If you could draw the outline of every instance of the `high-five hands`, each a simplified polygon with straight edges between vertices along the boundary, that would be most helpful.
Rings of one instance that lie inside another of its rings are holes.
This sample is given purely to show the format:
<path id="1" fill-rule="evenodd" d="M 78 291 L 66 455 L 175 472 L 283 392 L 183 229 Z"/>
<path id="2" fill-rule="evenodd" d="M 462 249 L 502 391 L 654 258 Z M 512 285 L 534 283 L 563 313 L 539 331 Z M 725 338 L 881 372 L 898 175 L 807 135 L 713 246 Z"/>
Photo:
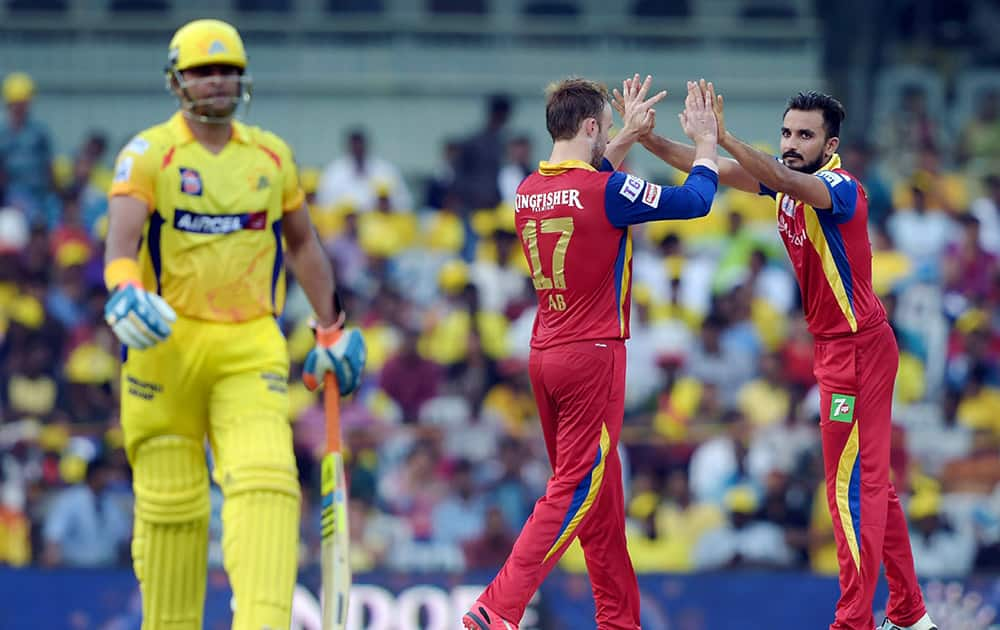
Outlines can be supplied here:
<path id="1" fill-rule="evenodd" d="M 687 86 L 688 91 L 685 101 L 685 108 L 678 116 L 684 133 L 695 143 L 705 142 L 716 143 L 720 135 L 715 106 L 715 100 L 714 88 L 711 83 L 706 83 L 703 78 L 700 82 L 688 81 Z M 719 106 L 718 115 L 721 116 L 721 95 L 718 100 Z"/>
<path id="2" fill-rule="evenodd" d="M 692 133 L 696 133 L 708 140 L 716 141 L 724 137 L 726 130 L 724 120 L 724 103 L 722 94 L 716 94 L 713 82 L 701 80 L 687 82 L 688 93 L 685 102 L 685 109 L 679 116 L 684 133 L 694 141 Z M 648 92 L 651 84 L 651 75 L 641 82 L 638 75 L 623 80 L 622 90 L 613 89 L 612 106 L 622 118 L 625 126 L 637 130 L 640 138 L 652 131 L 655 124 L 655 111 L 651 106 L 666 97 L 667 91 L 661 91 L 646 101 L 643 100 Z M 714 138 L 708 132 L 707 112 L 713 112 L 716 122 Z"/>
<path id="3" fill-rule="evenodd" d="M 707 83 L 702 78 L 699 85 L 703 93 L 707 94 L 708 98 L 711 100 L 717 123 L 717 135 L 720 143 L 726 135 L 726 128 L 724 118 L 724 107 L 723 96 L 720 94 L 716 94 L 714 86 L 712 82 Z"/>
<path id="4" fill-rule="evenodd" d="M 639 74 L 635 74 L 632 78 L 628 78 L 623 81 L 621 93 L 617 88 L 613 90 L 613 96 L 612 105 L 622 118 L 623 122 L 622 133 L 634 133 L 636 138 L 640 138 L 650 133 L 655 126 L 655 111 L 654 106 L 667 96 L 667 91 L 661 91 L 647 98 L 653 78 L 649 75 L 641 82 Z"/>

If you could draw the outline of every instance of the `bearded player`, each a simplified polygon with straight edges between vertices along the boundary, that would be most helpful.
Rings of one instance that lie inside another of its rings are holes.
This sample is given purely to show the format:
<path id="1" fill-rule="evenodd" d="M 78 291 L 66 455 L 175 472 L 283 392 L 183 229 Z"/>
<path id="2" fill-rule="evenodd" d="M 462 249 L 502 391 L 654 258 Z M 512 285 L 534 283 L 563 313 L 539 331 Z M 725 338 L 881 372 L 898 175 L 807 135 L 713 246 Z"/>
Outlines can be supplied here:
<path id="1" fill-rule="evenodd" d="M 311 224 L 290 149 L 277 135 L 233 120 L 237 106 L 250 98 L 251 85 L 243 43 L 235 28 L 218 20 L 196 20 L 178 30 L 169 44 L 166 84 L 179 101 L 179 111 L 168 120 L 139 133 L 119 154 L 110 196 L 105 278 L 110 295 L 104 315 L 123 345 L 121 417 L 133 477 L 135 500 L 134 569 L 141 586 L 144 630 L 202 628 L 210 504 L 205 442 L 209 442 L 214 463 L 213 477 L 223 491 L 223 553 L 234 596 L 233 629 L 288 628 L 297 567 L 300 494 L 288 417 L 288 353 L 276 319 L 285 298 L 284 261 L 290 264 L 317 314 L 317 345 L 307 359 L 306 384 L 315 390 L 332 371 L 344 395 L 356 389 L 365 359 L 364 343 L 357 330 L 347 330 L 336 344 L 331 343 L 345 319 L 335 298 L 332 271 Z"/>
<path id="2" fill-rule="evenodd" d="M 725 129 L 723 100 L 705 80 L 688 83 L 688 101 L 710 98 L 719 124 L 719 144 L 736 159 L 720 159 L 720 183 L 775 198 L 778 229 L 799 282 L 807 322 L 815 340 L 815 372 L 821 391 L 821 429 L 827 496 L 837 544 L 841 594 L 830 630 L 870 630 L 875 626 L 872 607 L 879 570 L 884 563 L 890 594 L 881 630 L 938 630 L 926 610 L 914 569 L 905 515 L 889 475 L 891 407 L 899 351 L 883 306 L 871 287 L 871 250 L 867 227 L 867 196 L 859 180 L 843 168 L 837 151 L 844 108 L 835 98 L 815 92 L 798 93 L 788 101 L 781 128 L 780 162 L 736 138 Z M 691 169 L 694 148 L 649 133 L 639 141 L 650 151 L 682 171 Z"/>

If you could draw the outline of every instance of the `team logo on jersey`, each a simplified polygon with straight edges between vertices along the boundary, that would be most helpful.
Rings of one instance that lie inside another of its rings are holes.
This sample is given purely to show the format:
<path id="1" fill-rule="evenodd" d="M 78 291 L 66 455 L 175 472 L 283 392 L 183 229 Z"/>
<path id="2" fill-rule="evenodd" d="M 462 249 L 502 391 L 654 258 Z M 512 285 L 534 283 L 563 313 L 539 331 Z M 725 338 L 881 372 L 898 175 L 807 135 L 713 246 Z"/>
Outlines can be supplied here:
<path id="1" fill-rule="evenodd" d="M 203 191 L 202 180 L 197 170 L 181 167 L 180 170 L 180 189 L 182 193 L 195 196 L 201 196 Z"/>
<path id="2" fill-rule="evenodd" d="M 631 202 L 634 202 L 642 191 L 645 184 L 645 182 L 641 179 L 632 175 L 627 175 L 625 180 L 620 189 L 619 194 L 627 199 Z"/>
<path id="3" fill-rule="evenodd" d="M 205 234 L 227 234 L 244 230 L 265 230 L 267 223 L 267 212 L 263 210 L 254 212 L 225 215 L 216 215 L 202 214 L 176 208 L 174 215 L 173 227 L 178 230 L 192 233 Z"/>
<path id="4" fill-rule="evenodd" d="M 791 217 L 794 216 L 796 203 L 794 199 L 784 194 L 781 201 L 781 210 L 787 215 Z"/>
<path id="5" fill-rule="evenodd" d="M 265 175 L 260 175 L 257 181 L 256 188 L 258 191 L 263 190 L 269 187 L 269 178 Z"/>

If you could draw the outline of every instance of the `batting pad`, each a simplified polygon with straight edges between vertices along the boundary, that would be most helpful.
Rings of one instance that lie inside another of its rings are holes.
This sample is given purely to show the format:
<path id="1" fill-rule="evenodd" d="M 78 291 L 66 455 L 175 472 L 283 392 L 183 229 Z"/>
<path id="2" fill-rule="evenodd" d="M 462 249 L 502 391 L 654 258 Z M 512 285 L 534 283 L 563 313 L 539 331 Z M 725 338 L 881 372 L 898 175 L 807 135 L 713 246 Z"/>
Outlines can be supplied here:
<path id="1" fill-rule="evenodd" d="M 223 542 L 224 562 L 233 589 L 234 601 L 233 630 L 285 629 L 289 627 L 292 598 L 297 572 L 300 507 L 300 490 L 291 443 L 290 427 L 284 417 L 260 414 L 247 417 L 238 422 L 221 422 L 216 425 L 215 439 L 220 457 L 215 475 L 224 493 L 223 512 Z"/>
<path id="2" fill-rule="evenodd" d="M 135 529 L 132 544 L 134 568 L 142 589 L 143 630 L 201 630 L 206 582 L 208 531 L 210 512 L 209 486 L 204 450 L 198 442 L 179 436 L 160 436 L 151 438 L 139 444 L 133 458 L 135 505 Z"/>

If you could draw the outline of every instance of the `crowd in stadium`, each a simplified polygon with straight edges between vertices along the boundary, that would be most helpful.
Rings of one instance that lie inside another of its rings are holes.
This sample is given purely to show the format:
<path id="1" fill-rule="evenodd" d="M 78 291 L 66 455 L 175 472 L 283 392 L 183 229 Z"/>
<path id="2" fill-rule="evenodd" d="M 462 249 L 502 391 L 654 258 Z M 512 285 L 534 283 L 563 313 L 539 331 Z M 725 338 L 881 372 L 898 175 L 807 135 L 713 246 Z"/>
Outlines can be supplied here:
<path id="1" fill-rule="evenodd" d="M 405 178 L 357 128 L 347 133 L 342 155 L 300 172 L 315 224 L 332 260 L 349 318 L 364 331 L 370 354 L 364 384 L 342 407 L 350 480 L 351 552 L 355 570 L 455 571 L 498 567 L 544 486 L 549 471 L 526 370 L 535 298 L 513 221 L 512 196 L 546 150 L 509 128 L 510 98 L 489 97 L 483 127 L 443 142 L 438 166 L 424 178 Z M 823 494 L 812 342 L 803 322 L 799 292 L 774 228 L 774 200 L 725 190 L 704 220 L 656 223 L 634 230 L 634 292 L 623 452 L 630 548 L 637 572 L 678 572 L 747 567 L 798 568 L 837 574 L 833 527 Z M 920 88 L 910 88 L 871 141 L 843 138 L 844 167 L 862 179 L 869 198 L 875 287 L 888 309 L 901 351 L 894 410 L 893 479 L 906 505 L 918 575 L 934 578 L 1000 569 L 1000 92 L 984 93 L 972 118 L 953 130 L 928 114 Z M 114 149 L 128 141 L 91 130 L 70 155 L 55 155 L 44 122 L 30 115 L 35 86 L 27 75 L 9 74 L 2 85 L 6 111 L 0 133 L 0 564 L 91 567 L 128 566 L 132 496 L 117 414 L 119 348 L 103 319 L 102 243 Z M 303 489 L 302 563 L 318 559 L 318 480 L 324 428 L 323 409 L 298 379 L 301 362 L 313 345 L 308 302 L 293 281 L 281 323 L 289 339 L 293 369 L 290 413 Z M 211 562 L 221 566 L 219 492 L 214 491 Z M 638 174 L 661 183 L 679 183 L 682 175 L 665 170 Z M 568 571 L 585 571 L 578 546 L 561 560 Z"/>

